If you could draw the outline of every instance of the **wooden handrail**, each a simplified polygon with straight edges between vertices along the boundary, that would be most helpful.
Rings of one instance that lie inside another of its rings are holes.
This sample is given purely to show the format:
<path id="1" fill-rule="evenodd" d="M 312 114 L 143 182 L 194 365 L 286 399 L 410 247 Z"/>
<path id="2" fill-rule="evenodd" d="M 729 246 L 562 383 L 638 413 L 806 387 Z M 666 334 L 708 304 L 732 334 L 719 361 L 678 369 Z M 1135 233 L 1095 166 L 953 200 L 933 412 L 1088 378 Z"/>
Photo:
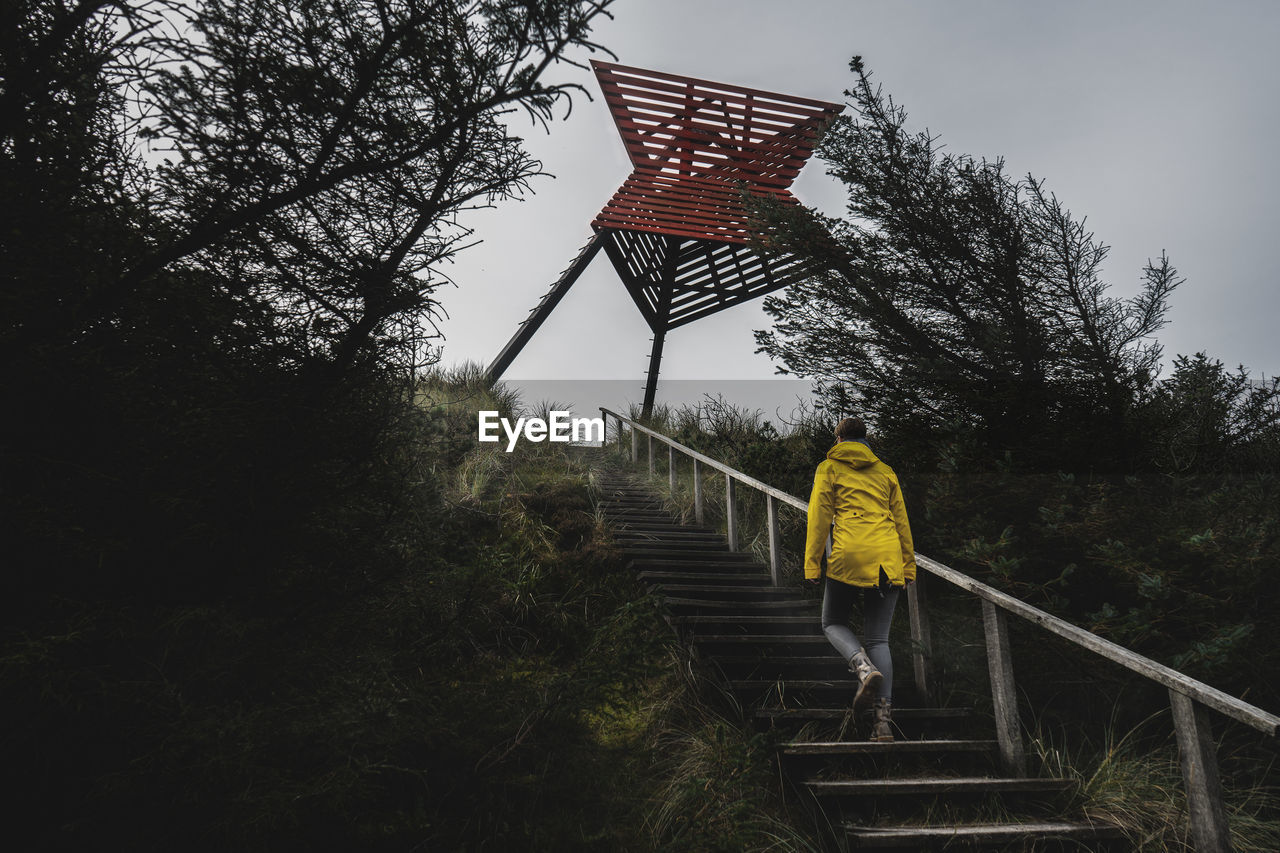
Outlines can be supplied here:
<path id="1" fill-rule="evenodd" d="M 1005 613 L 1013 614 L 1168 688 L 1188 801 L 1190 831 L 1195 849 L 1201 853 L 1225 853 L 1232 849 L 1217 767 L 1216 748 L 1204 708 L 1210 708 L 1274 738 L 1280 730 L 1280 717 L 1250 704 L 1042 610 L 916 552 L 916 567 L 981 598 L 1001 761 L 1009 772 L 1022 776 L 1025 763 L 1019 727 Z M 603 421 L 612 416 L 619 421 L 618 438 L 624 423 L 632 427 L 632 462 L 636 461 L 636 434 L 642 432 L 650 438 L 650 476 L 653 472 L 652 440 L 660 440 L 670 447 L 668 476 L 674 493 L 674 450 L 694 459 L 696 512 L 702 516 L 700 466 L 706 465 L 725 474 L 730 548 L 737 550 L 734 509 L 734 481 L 753 487 L 768 496 L 770 563 L 774 584 L 780 584 L 780 546 L 777 530 L 776 501 L 807 512 L 808 503 L 685 446 L 625 416 L 601 407 Z M 916 679 L 923 695 L 928 695 L 927 675 L 928 623 L 919 582 L 908 586 L 912 636 L 917 645 L 915 656 Z"/>
<path id="2" fill-rule="evenodd" d="M 1181 693 L 1229 717 L 1272 736 L 1280 729 L 1280 717 L 1265 711 L 1053 615 L 982 583 L 950 567 L 916 553 L 917 566 L 964 589 L 1008 612 L 1018 616 L 1166 687 Z"/>
<path id="3" fill-rule="evenodd" d="M 916 552 L 917 566 L 1009 612 L 1119 664 L 1147 678 L 1186 695 L 1223 714 L 1272 736 L 1280 732 L 1280 716 L 1274 715 L 1108 640 L 970 577 L 961 572 Z M 602 414 L 611 416 L 639 431 L 741 482 L 796 508 L 807 512 L 808 502 L 775 488 L 679 443 L 660 433 L 606 408 L 600 408 Z"/>
<path id="4" fill-rule="evenodd" d="M 796 508 L 807 512 L 807 502 L 719 462 L 633 420 L 601 406 L 602 416 L 611 416 L 629 425 L 639 432 L 662 441 L 680 452 L 737 480 Z"/>

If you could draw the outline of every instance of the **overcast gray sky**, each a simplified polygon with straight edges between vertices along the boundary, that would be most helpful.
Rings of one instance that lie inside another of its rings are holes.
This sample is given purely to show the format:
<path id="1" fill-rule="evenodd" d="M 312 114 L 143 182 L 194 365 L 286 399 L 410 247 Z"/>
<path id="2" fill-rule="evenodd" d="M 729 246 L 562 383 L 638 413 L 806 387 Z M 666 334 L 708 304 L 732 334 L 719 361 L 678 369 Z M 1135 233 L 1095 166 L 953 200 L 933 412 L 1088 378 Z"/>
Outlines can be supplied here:
<path id="1" fill-rule="evenodd" d="M 1280 373 L 1280 295 L 1272 262 L 1280 224 L 1280 159 L 1275 155 L 1280 119 L 1280 2 L 1039 2 L 1007 0 L 935 0 L 916 2 L 704 0 L 624 0 L 595 34 L 625 64 L 837 102 L 852 81 L 847 61 L 860 53 L 880 85 L 908 110 L 911 127 L 932 130 L 951 151 L 1006 159 L 1011 174 L 1035 173 L 1112 249 L 1105 273 L 1118 297 L 1136 292 L 1144 262 L 1166 250 L 1187 282 L 1173 295 L 1169 323 L 1159 336 L 1167 356 L 1204 350 L 1232 366 L 1243 363 L 1256 375 Z M 446 311 L 444 363 L 489 362 L 589 236 L 589 222 L 630 172 L 630 165 L 592 75 L 574 71 L 596 100 L 576 99 L 572 115 L 545 134 L 530 128 L 528 146 L 556 178 L 537 181 L 528 200 L 473 214 L 469 221 L 483 243 L 464 252 L 448 271 L 460 286 L 437 292 Z M 510 378 L 643 379 L 651 334 L 602 253 L 507 372 Z M 662 368 L 663 378 L 709 380 L 769 378 L 775 365 L 755 352 L 752 331 L 769 325 L 758 300 L 670 332 Z M 814 158 L 794 186 L 797 197 L 830 213 L 843 211 L 843 189 Z"/>

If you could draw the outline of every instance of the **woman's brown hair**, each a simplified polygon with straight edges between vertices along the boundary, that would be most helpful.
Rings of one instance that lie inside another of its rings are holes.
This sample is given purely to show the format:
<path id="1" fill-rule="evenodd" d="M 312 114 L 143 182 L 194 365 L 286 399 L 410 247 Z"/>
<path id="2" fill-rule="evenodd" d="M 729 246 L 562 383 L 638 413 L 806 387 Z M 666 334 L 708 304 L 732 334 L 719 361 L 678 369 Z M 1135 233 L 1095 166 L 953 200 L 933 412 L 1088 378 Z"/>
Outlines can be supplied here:
<path id="1" fill-rule="evenodd" d="M 838 440 L 842 441 L 846 440 L 865 439 L 867 434 L 867 430 L 864 422 L 858 418 L 845 418 L 839 422 L 836 428 L 835 433 Z"/>

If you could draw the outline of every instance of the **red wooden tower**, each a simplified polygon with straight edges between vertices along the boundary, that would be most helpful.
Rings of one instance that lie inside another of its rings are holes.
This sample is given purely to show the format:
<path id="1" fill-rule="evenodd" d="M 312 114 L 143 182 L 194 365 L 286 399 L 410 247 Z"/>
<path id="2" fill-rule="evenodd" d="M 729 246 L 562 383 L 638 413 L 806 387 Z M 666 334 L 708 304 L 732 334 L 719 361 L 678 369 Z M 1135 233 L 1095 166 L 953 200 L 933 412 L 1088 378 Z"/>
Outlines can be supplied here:
<path id="1" fill-rule="evenodd" d="M 635 170 L 592 222 L 593 236 L 486 370 L 492 380 L 498 379 L 600 249 L 604 250 L 654 334 L 642 413 L 651 414 L 666 331 L 783 287 L 805 274 L 797 258 L 766 258 L 749 247 L 753 227 L 742 199 L 744 191 L 795 204 L 789 189 L 827 123 L 844 108 L 840 105 L 595 61 L 594 70 Z"/>

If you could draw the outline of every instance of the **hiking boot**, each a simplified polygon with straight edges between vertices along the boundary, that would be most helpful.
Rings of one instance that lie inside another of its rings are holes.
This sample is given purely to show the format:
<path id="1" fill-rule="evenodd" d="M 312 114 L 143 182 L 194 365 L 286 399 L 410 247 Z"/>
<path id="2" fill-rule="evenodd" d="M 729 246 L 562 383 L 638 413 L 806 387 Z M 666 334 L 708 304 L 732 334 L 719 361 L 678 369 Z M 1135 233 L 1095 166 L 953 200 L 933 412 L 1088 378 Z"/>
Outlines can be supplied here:
<path id="1" fill-rule="evenodd" d="M 876 696 L 883 677 L 871 662 L 864 649 L 860 650 L 849 659 L 849 667 L 858 679 L 859 685 L 853 701 L 853 708 L 857 709 L 866 705 Z"/>
<path id="2" fill-rule="evenodd" d="M 870 739 L 876 742 L 894 742 L 894 736 L 891 729 L 891 700 L 879 696 L 875 701 L 873 709 L 874 722 Z"/>

